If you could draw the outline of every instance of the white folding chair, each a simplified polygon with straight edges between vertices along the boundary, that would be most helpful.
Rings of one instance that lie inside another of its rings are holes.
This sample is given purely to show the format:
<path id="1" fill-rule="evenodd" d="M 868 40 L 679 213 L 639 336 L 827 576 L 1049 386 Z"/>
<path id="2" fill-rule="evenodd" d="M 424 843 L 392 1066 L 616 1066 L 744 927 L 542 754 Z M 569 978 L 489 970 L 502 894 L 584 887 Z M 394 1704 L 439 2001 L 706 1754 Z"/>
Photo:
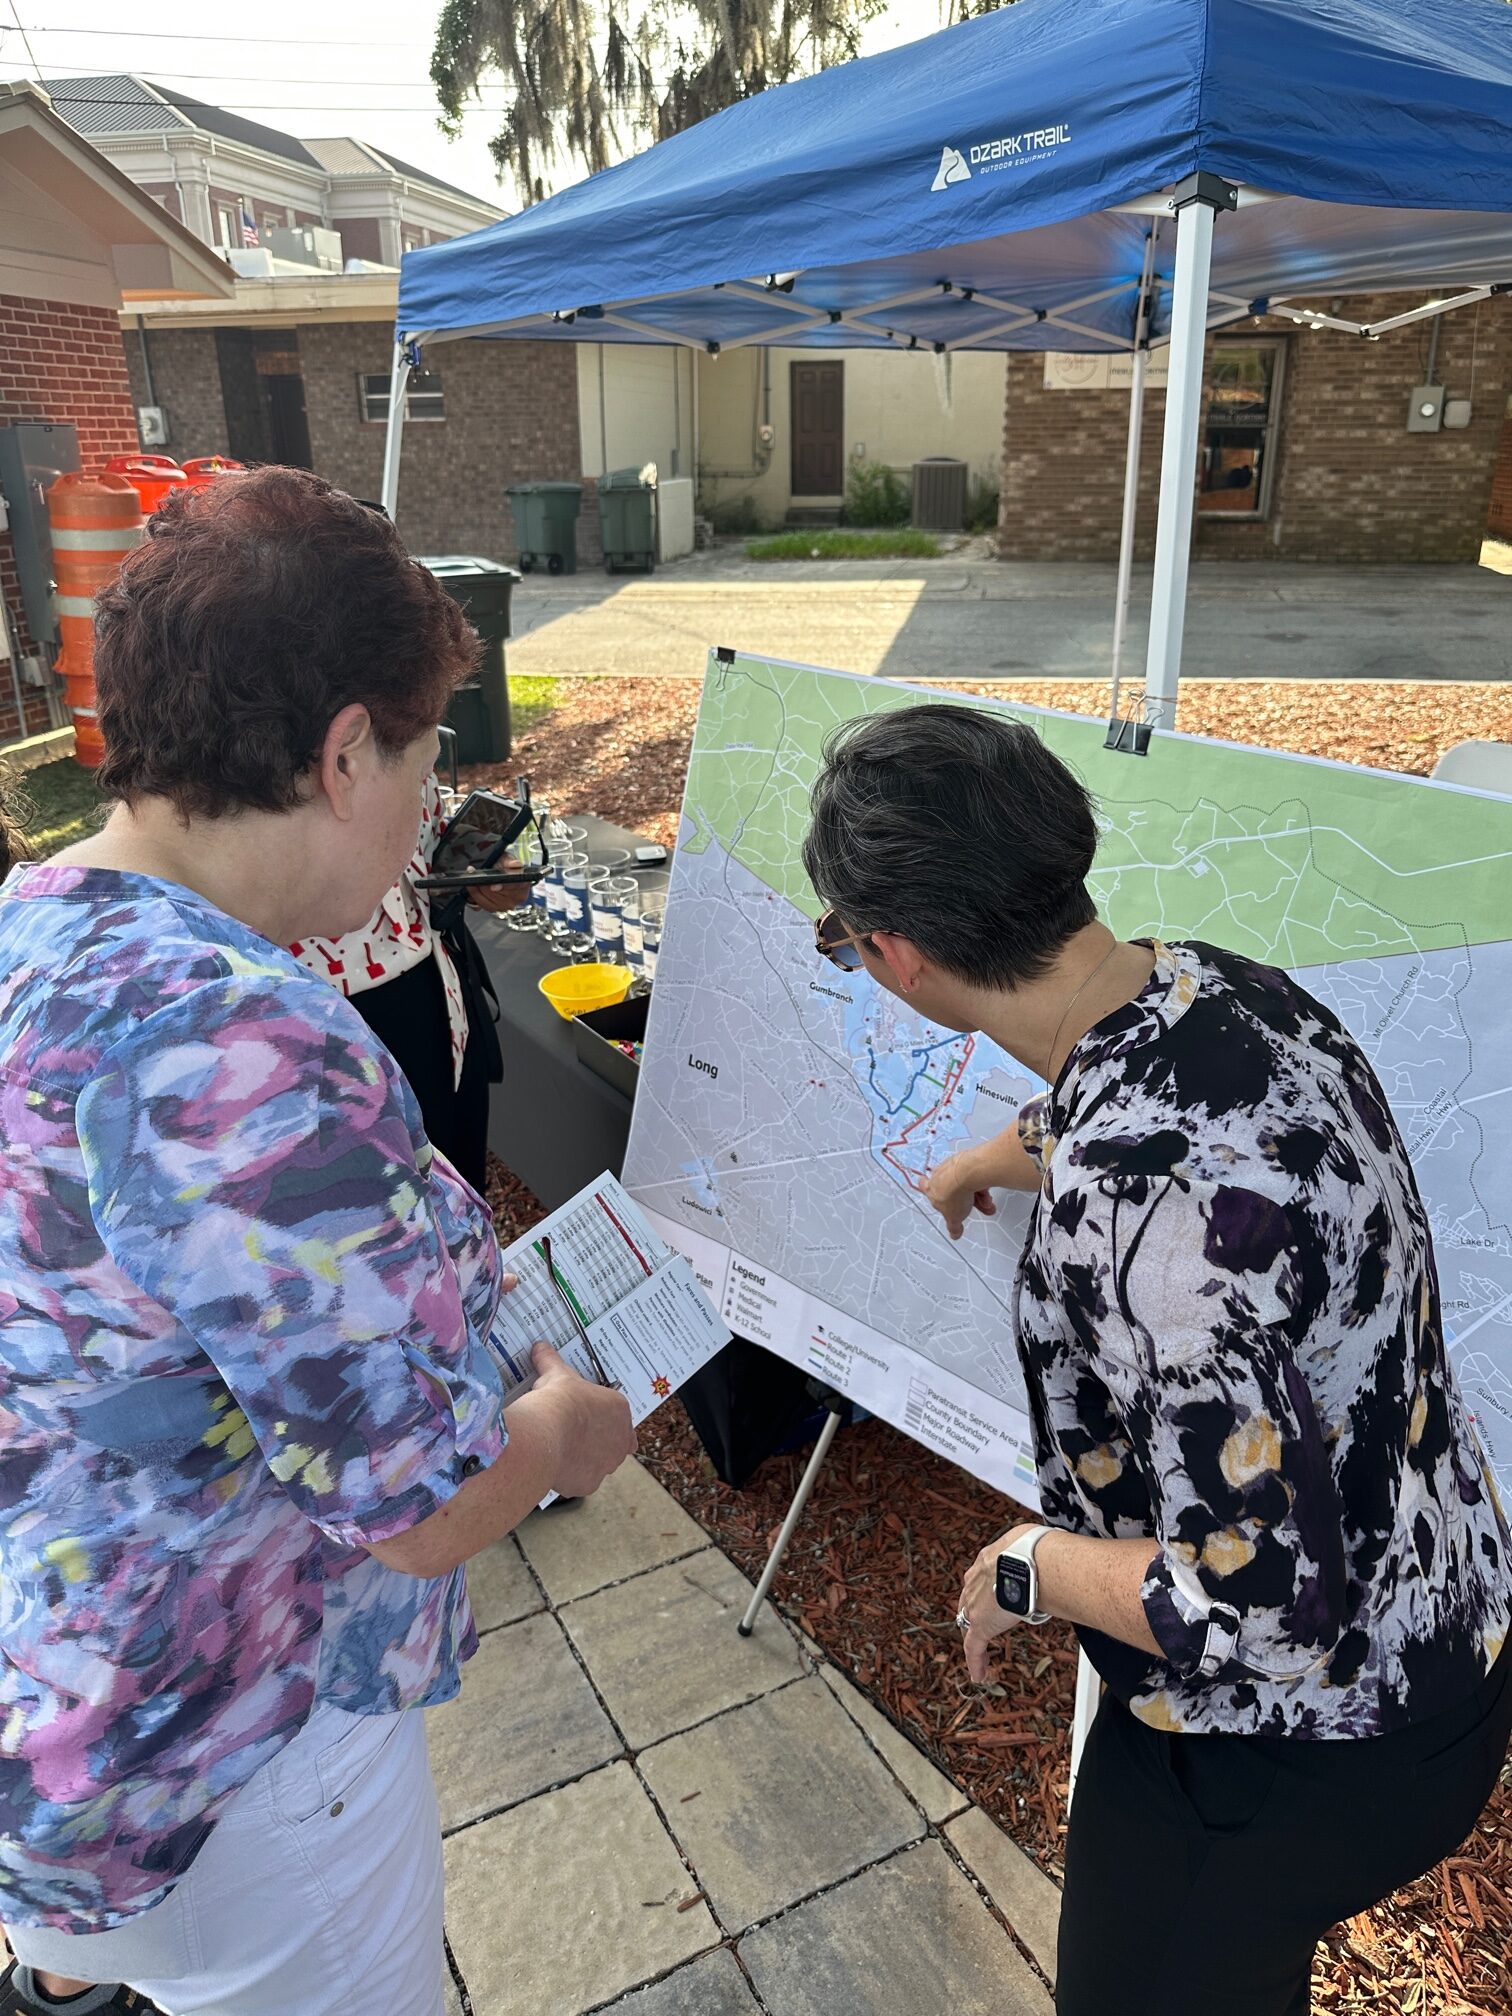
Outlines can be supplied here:
<path id="1" fill-rule="evenodd" d="M 1433 779 L 1480 790 L 1512 795 L 1512 743 L 1488 740 L 1467 740 L 1448 749 L 1438 761 L 1431 774 Z"/>

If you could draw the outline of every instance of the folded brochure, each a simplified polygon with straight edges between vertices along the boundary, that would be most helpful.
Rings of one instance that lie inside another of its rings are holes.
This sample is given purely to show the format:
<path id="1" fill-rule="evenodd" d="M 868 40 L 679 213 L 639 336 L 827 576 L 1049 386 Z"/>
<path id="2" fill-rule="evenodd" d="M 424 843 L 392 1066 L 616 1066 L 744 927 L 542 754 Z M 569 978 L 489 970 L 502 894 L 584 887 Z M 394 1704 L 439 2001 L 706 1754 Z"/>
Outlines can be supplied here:
<path id="1" fill-rule="evenodd" d="M 664 1243 L 613 1175 L 604 1174 L 502 1251 L 505 1268 L 518 1277 L 518 1285 L 501 1300 L 490 1338 L 505 1370 L 506 1397 L 512 1398 L 532 1382 L 531 1346 L 539 1341 L 552 1345 L 588 1380 L 603 1376 L 623 1389 L 637 1424 L 731 1339 L 731 1333 L 697 1281 L 687 1260 Z"/>

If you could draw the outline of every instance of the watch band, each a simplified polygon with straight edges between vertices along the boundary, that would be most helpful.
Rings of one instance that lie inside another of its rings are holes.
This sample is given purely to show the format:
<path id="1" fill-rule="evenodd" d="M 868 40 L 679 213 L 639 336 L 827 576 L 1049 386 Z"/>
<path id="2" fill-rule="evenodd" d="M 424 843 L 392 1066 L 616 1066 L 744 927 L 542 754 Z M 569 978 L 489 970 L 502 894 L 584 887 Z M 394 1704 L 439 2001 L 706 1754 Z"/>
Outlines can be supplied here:
<path id="1" fill-rule="evenodd" d="M 999 1564 L 1008 1557 L 1023 1564 L 1029 1571 L 1029 1610 L 1020 1614 L 1025 1622 L 1038 1626 L 1050 1620 L 1050 1614 L 1035 1607 L 1038 1590 L 1038 1575 L 1034 1557 L 1040 1541 L 1051 1529 L 1043 1524 L 1037 1524 L 1018 1536 L 1014 1542 L 999 1555 Z"/>

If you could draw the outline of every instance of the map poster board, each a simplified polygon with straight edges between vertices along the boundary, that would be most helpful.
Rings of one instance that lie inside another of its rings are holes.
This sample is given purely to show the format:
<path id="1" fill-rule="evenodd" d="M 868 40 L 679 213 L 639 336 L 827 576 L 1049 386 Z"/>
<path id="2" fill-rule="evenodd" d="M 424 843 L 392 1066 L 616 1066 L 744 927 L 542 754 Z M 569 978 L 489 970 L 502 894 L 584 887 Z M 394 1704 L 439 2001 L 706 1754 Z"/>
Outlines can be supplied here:
<path id="1" fill-rule="evenodd" d="M 960 1145 L 1001 1130 L 1038 1084 L 989 1041 L 932 1026 L 862 975 L 842 974 L 813 952 L 815 902 L 799 858 L 822 741 L 836 723 L 872 711 L 958 695 L 740 656 L 710 660 L 691 761 L 624 1183 L 670 1244 L 686 1255 L 732 1329 L 812 1371 L 906 1433 L 1021 1501 L 1035 1497 L 1028 1422 L 1012 1330 L 1013 1279 L 1027 1206 L 1009 1197 L 953 1244 L 919 1190 L 924 1173 Z M 1176 735 L 1155 736 L 1144 759 L 1106 751 L 1100 721 L 971 699 L 1029 721 L 1095 792 L 1103 834 L 1091 885 L 1101 913 L 1122 936 L 1197 937 L 1288 968 L 1356 1034 L 1384 1085 L 1407 1141 L 1435 1234 L 1446 1329 L 1459 1378 L 1505 1499 L 1512 1487 L 1512 801 L 1395 775 Z"/>

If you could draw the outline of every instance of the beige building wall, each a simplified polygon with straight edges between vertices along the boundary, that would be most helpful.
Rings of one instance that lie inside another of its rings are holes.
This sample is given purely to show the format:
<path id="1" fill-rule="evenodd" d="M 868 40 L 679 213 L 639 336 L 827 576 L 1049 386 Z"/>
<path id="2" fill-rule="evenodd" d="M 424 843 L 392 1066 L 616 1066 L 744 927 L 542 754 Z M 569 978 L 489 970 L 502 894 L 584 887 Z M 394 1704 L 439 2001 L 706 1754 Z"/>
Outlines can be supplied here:
<path id="1" fill-rule="evenodd" d="M 691 475 L 693 428 L 693 353 L 679 345 L 581 343 L 576 346 L 582 474 L 595 479 L 609 471 L 655 463 L 662 479 Z"/>
<path id="2" fill-rule="evenodd" d="M 844 364 L 843 433 L 847 469 L 860 461 L 885 463 L 905 473 L 915 460 L 937 454 L 965 459 L 973 476 L 998 484 L 1006 364 L 1003 354 L 957 353 L 948 360 L 928 354 L 873 350 L 748 350 L 699 359 L 699 509 L 722 517 L 748 499 L 760 525 L 781 524 L 791 504 L 791 368 L 794 362 L 836 361 Z"/>

